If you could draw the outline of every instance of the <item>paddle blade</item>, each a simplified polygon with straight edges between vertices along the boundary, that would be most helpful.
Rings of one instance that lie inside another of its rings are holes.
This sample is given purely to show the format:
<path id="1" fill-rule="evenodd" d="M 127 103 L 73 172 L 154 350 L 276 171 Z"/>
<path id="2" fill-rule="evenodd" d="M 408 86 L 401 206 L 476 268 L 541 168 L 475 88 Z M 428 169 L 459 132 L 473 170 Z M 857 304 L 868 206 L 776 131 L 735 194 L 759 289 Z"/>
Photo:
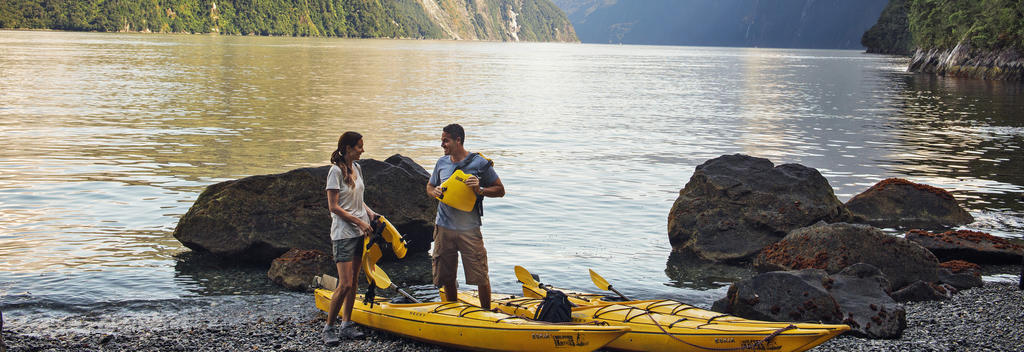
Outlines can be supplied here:
<path id="1" fill-rule="evenodd" d="M 592 280 L 595 285 L 599 288 L 603 290 L 609 290 L 611 286 L 608 281 L 603 278 L 592 269 L 588 269 Z"/>
<path id="2" fill-rule="evenodd" d="M 535 280 L 529 271 L 523 267 L 518 265 L 514 267 L 516 276 L 519 281 L 525 285 L 532 287 L 538 287 L 539 283 Z"/>
<path id="3" fill-rule="evenodd" d="M 366 271 L 366 275 L 371 278 L 377 288 L 386 289 L 392 286 L 392 282 L 386 273 L 378 266 L 374 264 L 371 269 Z"/>

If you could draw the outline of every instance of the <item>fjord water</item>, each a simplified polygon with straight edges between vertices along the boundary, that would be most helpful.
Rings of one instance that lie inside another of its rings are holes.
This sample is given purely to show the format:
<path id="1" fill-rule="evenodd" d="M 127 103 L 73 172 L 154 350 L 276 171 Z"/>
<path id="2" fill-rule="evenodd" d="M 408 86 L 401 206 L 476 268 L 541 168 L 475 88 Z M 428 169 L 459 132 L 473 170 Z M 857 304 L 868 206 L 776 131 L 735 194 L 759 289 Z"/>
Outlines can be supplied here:
<path id="1" fill-rule="evenodd" d="M 206 186 L 220 181 L 326 164 L 340 132 L 353 129 L 365 135 L 366 157 L 381 160 L 396 153 L 413 158 L 429 171 L 440 154 L 440 127 L 456 121 L 467 128 L 467 148 L 491 156 L 508 192 L 504 199 L 487 199 L 484 230 L 495 292 L 518 292 L 512 266 L 521 264 L 541 276 L 543 282 L 590 290 L 587 268 L 595 269 L 622 291 L 641 298 L 670 297 L 706 306 L 723 295 L 729 278 L 711 282 L 667 274 L 670 250 L 666 232 L 668 210 L 698 164 L 724 154 L 742 153 L 817 168 L 829 181 L 842 202 L 886 177 L 901 177 L 951 190 L 977 221 L 965 227 L 1019 240 L 1024 229 L 1024 152 L 1024 98 L 1021 84 L 940 78 L 905 73 L 906 59 L 849 51 L 433 41 L 372 40 L 0 31 L 0 258 L 0 301 L 7 317 L 45 312 L 90 310 L 96 307 L 188 302 L 195 296 L 287 295 L 269 283 L 262 269 L 235 269 L 198 259 L 171 236 L 176 223 Z"/>

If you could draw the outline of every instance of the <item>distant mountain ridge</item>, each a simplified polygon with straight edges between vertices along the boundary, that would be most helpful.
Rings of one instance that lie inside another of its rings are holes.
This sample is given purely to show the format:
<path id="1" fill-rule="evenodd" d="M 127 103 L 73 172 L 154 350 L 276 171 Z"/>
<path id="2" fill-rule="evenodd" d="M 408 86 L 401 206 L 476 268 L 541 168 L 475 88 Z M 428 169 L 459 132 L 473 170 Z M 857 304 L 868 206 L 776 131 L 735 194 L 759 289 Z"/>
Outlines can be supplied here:
<path id="1" fill-rule="evenodd" d="M 416 38 L 507 41 L 545 41 L 578 42 L 575 32 L 563 12 L 548 0 L 131 0 L 2 0 L 0 4 L 0 28 L 47 29 L 116 32 L 209 33 L 253 35 L 274 35 L 383 38 Z"/>
<path id="2" fill-rule="evenodd" d="M 555 4 L 565 11 L 580 40 L 585 43 L 602 43 L 759 47 L 861 49 L 861 37 L 877 20 L 889 0 L 554 0 Z"/>

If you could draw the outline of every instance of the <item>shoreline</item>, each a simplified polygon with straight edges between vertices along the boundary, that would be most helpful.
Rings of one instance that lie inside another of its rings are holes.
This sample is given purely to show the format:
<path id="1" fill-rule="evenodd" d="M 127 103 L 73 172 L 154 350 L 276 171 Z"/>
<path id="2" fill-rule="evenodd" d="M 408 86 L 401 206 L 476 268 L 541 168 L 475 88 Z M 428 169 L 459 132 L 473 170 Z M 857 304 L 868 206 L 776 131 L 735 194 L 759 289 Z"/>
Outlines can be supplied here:
<path id="1" fill-rule="evenodd" d="M 168 312 L 159 308 L 126 316 L 104 312 L 90 312 L 40 321 L 22 316 L 15 319 L 5 315 L 3 338 L 9 351 L 69 351 L 120 350 L 129 351 L 206 350 L 237 351 L 446 351 L 450 349 L 419 342 L 388 333 L 365 328 L 366 337 L 359 340 L 344 340 L 338 346 L 328 347 L 321 342 L 320 330 L 327 316 L 315 308 L 310 293 L 294 293 L 275 296 L 228 297 L 215 299 L 201 298 L 195 307 Z M 816 347 L 811 351 L 952 351 L 956 350 L 985 351 L 1024 351 L 1024 291 L 1019 290 L 1016 282 L 987 282 L 985 286 L 959 292 L 948 300 L 907 303 L 907 328 L 900 338 L 891 340 L 873 340 L 843 335 Z"/>

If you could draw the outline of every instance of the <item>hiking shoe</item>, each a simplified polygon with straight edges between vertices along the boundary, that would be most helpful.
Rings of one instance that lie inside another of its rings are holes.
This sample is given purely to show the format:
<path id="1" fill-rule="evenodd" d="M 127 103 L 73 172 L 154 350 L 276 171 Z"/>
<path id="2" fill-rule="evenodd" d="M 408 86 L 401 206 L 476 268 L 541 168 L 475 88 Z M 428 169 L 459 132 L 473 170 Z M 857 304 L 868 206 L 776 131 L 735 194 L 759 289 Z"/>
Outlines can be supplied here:
<path id="1" fill-rule="evenodd" d="M 326 345 L 331 346 L 337 345 L 340 341 L 339 333 L 334 326 L 325 325 L 323 329 L 323 340 Z"/>
<path id="2" fill-rule="evenodd" d="M 341 329 L 341 335 L 345 337 L 345 338 L 354 339 L 362 338 L 365 334 L 358 329 L 356 323 L 350 323 L 349 325 Z"/>

